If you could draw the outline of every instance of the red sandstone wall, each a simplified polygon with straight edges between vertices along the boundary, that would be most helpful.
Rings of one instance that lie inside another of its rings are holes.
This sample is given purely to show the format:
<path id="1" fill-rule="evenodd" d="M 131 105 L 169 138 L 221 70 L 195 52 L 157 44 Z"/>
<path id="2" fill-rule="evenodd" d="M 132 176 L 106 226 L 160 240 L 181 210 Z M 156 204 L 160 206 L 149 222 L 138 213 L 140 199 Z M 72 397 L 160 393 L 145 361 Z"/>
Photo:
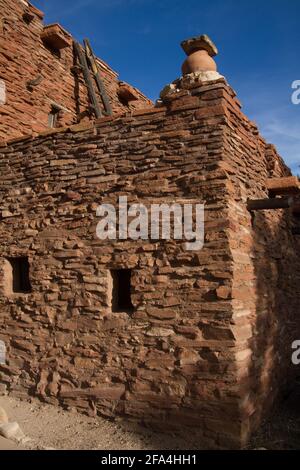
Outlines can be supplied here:
<path id="1" fill-rule="evenodd" d="M 1 201 L 0 252 L 1 260 L 0 337 L 8 347 L 8 366 L 0 366 L 2 387 L 19 396 L 36 394 L 48 402 L 77 408 L 82 411 L 112 416 L 116 414 L 152 422 L 157 426 L 196 425 L 208 447 L 237 447 L 245 441 L 261 417 L 261 408 L 276 395 L 289 363 L 290 342 L 299 325 L 297 318 L 299 250 L 289 231 L 291 220 L 280 212 L 255 216 L 254 222 L 246 209 L 246 197 L 265 195 L 265 180 L 273 170 L 277 176 L 289 172 L 280 159 L 259 136 L 256 127 L 245 118 L 231 89 L 222 80 L 211 84 L 193 84 L 165 101 L 166 107 L 133 112 L 116 118 L 98 120 L 92 128 L 81 125 L 32 138 L 11 142 L 0 148 L 0 189 Z M 205 247 L 199 252 L 186 252 L 181 242 L 101 242 L 95 238 L 95 209 L 100 202 L 115 202 L 119 194 L 128 195 L 129 201 L 141 202 L 194 199 L 206 204 L 206 226 Z M 133 268 L 132 294 L 134 314 L 112 314 L 108 298 L 109 268 Z M 16 255 L 29 255 L 33 292 L 27 295 L 9 296 L 6 291 L 5 258 Z"/>
<path id="2" fill-rule="evenodd" d="M 256 428 L 272 406 L 279 392 L 286 391 L 295 376 L 299 376 L 299 368 L 291 363 L 292 342 L 300 337 L 299 305 L 300 293 L 300 238 L 292 234 L 292 228 L 300 225 L 298 221 L 289 210 L 257 211 L 251 214 L 246 209 L 247 198 L 260 199 L 269 197 L 266 187 L 266 178 L 290 176 L 291 172 L 278 155 L 274 146 L 266 144 L 259 134 L 256 125 L 251 122 L 241 113 L 238 102 L 228 99 L 226 103 L 226 113 L 228 120 L 225 137 L 224 155 L 227 161 L 233 185 L 229 210 L 232 227 L 230 234 L 230 243 L 234 264 L 233 288 L 232 293 L 234 313 L 233 322 L 236 326 L 236 339 L 238 343 L 239 355 L 237 363 L 237 372 L 241 386 L 241 407 L 244 418 L 244 433 L 248 432 Z"/>
<path id="3" fill-rule="evenodd" d="M 93 116 L 90 111 L 89 101 L 86 87 L 81 73 L 77 74 L 72 71 L 74 59 L 72 46 L 62 49 L 60 58 L 43 43 L 41 36 L 43 29 L 43 14 L 29 5 L 30 10 L 34 15 L 33 21 L 28 24 L 23 18 L 27 2 L 19 0 L 0 0 L 0 80 L 4 80 L 6 87 L 6 104 L 0 104 L 0 140 L 43 131 L 48 128 L 48 116 L 53 102 L 63 106 L 68 111 L 61 113 L 58 126 L 72 125 L 84 119 L 91 119 Z M 134 89 L 138 99 L 130 102 L 128 106 L 122 104 L 118 96 L 119 84 L 118 75 L 108 66 L 103 61 L 99 61 L 100 70 L 115 113 L 132 109 L 138 109 L 149 106 L 151 102 L 138 91 Z M 28 81 L 35 79 L 42 76 L 42 81 L 31 89 L 27 85 Z"/>
<path id="4" fill-rule="evenodd" d="M 224 115 L 208 118 L 201 113 L 211 101 L 212 84 L 201 93 L 201 98 L 180 95 L 165 108 L 140 111 L 112 120 L 104 119 L 97 122 L 95 127 L 83 131 L 79 126 L 61 133 L 13 143 L 1 149 L 1 171 L 2 217 L 0 237 L 2 267 L 6 256 L 27 253 L 30 259 L 33 293 L 16 298 L 5 295 L 5 277 L 2 269 L 1 322 L 0 337 L 8 346 L 8 367 L 1 367 L 1 380 L 11 392 L 21 396 L 32 392 L 52 403 L 61 403 L 92 413 L 98 412 L 108 416 L 118 414 L 152 422 L 159 426 L 197 425 L 208 446 L 236 446 L 241 441 L 234 359 L 235 342 L 231 332 L 232 305 L 227 296 L 231 286 L 232 262 L 227 238 L 228 222 L 226 203 L 229 181 L 222 159 L 222 144 L 225 122 Z M 206 244 L 202 252 L 186 252 L 181 241 L 159 242 L 101 242 L 95 238 L 95 209 L 100 202 L 115 202 L 119 194 L 127 194 L 130 202 L 184 201 L 191 198 L 206 203 Z M 111 267 L 128 267 L 133 269 L 132 297 L 134 306 L 133 315 L 112 313 L 108 301 L 108 274 Z"/>

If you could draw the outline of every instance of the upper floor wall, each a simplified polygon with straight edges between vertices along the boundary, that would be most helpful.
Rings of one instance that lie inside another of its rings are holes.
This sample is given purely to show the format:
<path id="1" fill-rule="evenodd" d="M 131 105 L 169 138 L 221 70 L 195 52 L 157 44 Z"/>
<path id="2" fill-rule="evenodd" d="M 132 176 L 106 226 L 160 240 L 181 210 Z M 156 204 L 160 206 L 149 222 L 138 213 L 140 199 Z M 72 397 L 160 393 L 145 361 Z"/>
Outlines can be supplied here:
<path id="1" fill-rule="evenodd" d="M 28 2 L 24 0 L 0 0 L 0 140 L 5 140 L 27 134 L 42 132 L 49 127 L 57 127 L 66 126 L 86 120 L 93 119 L 88 92 L 80 68 L 76 66 L 73 48 L 73 37 L 59 26 L 66 47 L 60 48 L 61 44 L 51 45 L 45 38 L 45 26 L 43 22 L 44 14 Z M 143 108 L 152 105 L 151 101 L 135 88 L 119 81 L 117 73 L 101 60 L 97 59 L 100 72 L 114 113 Z M 103 108 L 101 98 L 98 94 L 99 105 Z M 127 98 L 124 94 L 124 87 L 127 92 Z"/>

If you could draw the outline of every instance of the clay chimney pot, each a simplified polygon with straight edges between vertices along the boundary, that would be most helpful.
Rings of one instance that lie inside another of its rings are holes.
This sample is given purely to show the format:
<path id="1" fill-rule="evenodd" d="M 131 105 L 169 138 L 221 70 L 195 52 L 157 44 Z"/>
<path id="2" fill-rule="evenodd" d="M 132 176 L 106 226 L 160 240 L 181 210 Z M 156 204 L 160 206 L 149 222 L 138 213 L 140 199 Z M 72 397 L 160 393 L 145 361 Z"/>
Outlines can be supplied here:
<path id="1" fill-rule="evenodd" d="M 207 35 L 203 35 L 185 40 L 180 44 L 188 56 L 182 67 L 183 76 L 195 72 L 217 71 L 217 67 L 215 62 L 213 56 L 217 55 L 218 51 L 215 45 Z"/>

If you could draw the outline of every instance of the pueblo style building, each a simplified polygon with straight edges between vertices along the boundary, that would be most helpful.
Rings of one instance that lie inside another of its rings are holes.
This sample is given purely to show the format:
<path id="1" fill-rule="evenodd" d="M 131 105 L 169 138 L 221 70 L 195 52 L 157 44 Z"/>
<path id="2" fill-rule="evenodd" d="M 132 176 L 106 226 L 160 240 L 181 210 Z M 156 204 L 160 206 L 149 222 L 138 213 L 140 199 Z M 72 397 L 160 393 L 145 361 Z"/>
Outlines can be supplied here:
<path id="1" fill-rule="evenodd" d="M 0 339 L 6 350 L 6 360 L 0 367 L 0 392 L 20 397 L 36 396 L 49 403 L 109 417 L 119 416 L 149 423 L 158 428 L 197 428 L 208 448 L 235 448 L 243 446 L 297 373 L 291 361 L 293 341 L 300 338 L 299 298 L 300 278 L 298 182 L 272 146 L 260 136 L 257 126 L 244 115 L 236 95 L 224 77 L 217 72 L 213 57 L 218 51 L 206 35 L 181 43 L 187 55 L 180 78 L 166 87 L 155 105 L 135 88 L 119 80 L 117 73 L 95 56 L 88 41 L 81 46 L 58 24 L 44 25 L 42 12 L 25 0 L 0 0 Z M 127 196 L 129 203 L 152 203 L 196 201 L 205 205 L 205 240 L 202 250 L 188 252 L 182 240 L 101 240 L 96 236 L 97 208 L 101 203 L 117 204 L 119 196 Z"/>

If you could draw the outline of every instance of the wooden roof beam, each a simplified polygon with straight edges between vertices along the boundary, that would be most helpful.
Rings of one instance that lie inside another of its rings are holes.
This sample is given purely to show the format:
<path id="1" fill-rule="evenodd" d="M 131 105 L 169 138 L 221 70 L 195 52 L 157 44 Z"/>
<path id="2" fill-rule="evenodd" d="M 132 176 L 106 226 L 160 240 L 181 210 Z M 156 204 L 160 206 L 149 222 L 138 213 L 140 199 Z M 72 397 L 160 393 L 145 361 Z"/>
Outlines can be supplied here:
<path id="1" fill-rule="evenodd" d="M 282 198 L 275 198 L 255 200 L 250 200 L 250 198 L 247 202 L 247 208 L 249 211 L 260 210 L 264 210 L 285 209 L 289 208 L 293 205 L 294 201 L 295 200 L 291 197 L 288 198 L 286 197 Z"/>

